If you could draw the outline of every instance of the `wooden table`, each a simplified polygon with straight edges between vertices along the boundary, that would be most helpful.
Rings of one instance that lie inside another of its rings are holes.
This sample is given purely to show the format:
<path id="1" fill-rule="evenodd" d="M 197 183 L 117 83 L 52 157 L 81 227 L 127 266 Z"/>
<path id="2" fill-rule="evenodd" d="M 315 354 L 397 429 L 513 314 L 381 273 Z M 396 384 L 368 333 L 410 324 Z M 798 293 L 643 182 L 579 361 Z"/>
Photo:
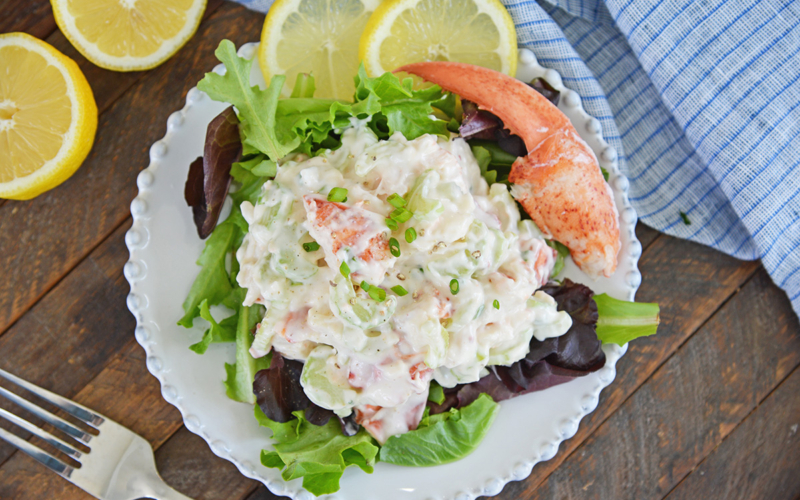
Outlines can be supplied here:
<path id="1" fill-rule="evenodd" d="M 211 0 L 198 33 L 177 55 L 157 69 L 139 73 L 116 73 L 99 69 L 79 55 L 56 28 L 47 0 L 3 0 L 0 4 L 0 32 L 25 31 L 47 41 L 79 63 L 94 90 L 100 114 L 96 143 L 84 166 L 65 184 L 29 202 L 0 202 L 0 366 L 49 389 L 83 403 L 140 433 L 154 445 L 159 469 L 169 484 L 195 499 L 275 499 L 265 487 L 239 474 L 233 465 L 213 455 L 204 441 L 183 427 L 179 412 L 162 399 L 157 381 L 146 371 L 143 351 L 133 339 L 134 320 L 125 307 L 128 287 L 121 270 L 128 257 L 123 238 L 131 223 L 129 205 L 136 193 L 136 174 L 148 164 L 148 146 L 164 135 L 167 116 L 182 106 L 187 91 L 217 63 L 212 53 L 221 39 L 228 38 L 239 44 L 258 39 L 264 16 L 220 0 Z M 562 444 L 555 459 L 537 465 L 528 479 L 508 484 L 498 499 L 796 499 L 800 494 L 800 327 L 785 294 L 773 285 L 760 263 L 739 261 L 703 246 L 663 235 L 640 224 L 637 229 L 644 251 L 639 265 L 644 279 L 636 298 L 661 304 L 662 323 L 657 336 L 635 341 L 617 366 L 617 380 L 602 393 L 597 409 L 582 421 L 576 436 Z M 0 443 L 0 499 L 86 499 L 86 494 L 4 443 Z"/>

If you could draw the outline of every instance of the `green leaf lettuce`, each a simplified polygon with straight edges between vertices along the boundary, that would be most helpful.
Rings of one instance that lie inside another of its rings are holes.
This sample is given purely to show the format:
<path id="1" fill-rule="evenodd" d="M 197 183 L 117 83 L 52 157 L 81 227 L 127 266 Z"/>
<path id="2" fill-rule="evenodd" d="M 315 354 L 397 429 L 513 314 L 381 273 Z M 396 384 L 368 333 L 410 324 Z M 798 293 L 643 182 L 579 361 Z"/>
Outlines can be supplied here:
<path id="1" fill-rule="evenodd" d="M 449 137 L 446 120 L 433 118 L 434 108 L 452 111 L 456 100 L 437 86 L 414 90 L 411 77 L 401 80 L 392 73 L 386 73 L 376 78 L 368 78 L 362 64 L 355 78 L 356 91 L 352 102 L 329 99 L 316 99 L 312 97 L 316 86 L 312 75 L 303 75 L 297 80 L 290 99 L 279 99 L 285 76 L 274 76 L 266 90 L 249 84 L 252 61 L 239 57 L 232 42 L 223 39 L 215 53 L 226 69 L 224 76 L 211 72 L 198 84 L 198 88 L 217 101 L 233 104 L 238 112 L 245 156 L 260 152 L 276 162 L 294 150 L 310 154 L 322 148 L 338 147 L 338 136 L 334 131 L 348 126 L 352 117 L 363 119 L 371 117 L 370 126 L 379 138 L 385 138 L 398 131 L 410 140 L 427 133 Z"/>
<path id="2" fill-rule="evenodd" d="M 177 324 L 191 329 L 194 319 L 200 314 L 199 307 L 202 302 L 206 301 L 208 306 L 220 304 L 233 291 L 233 286 L 225 265 L 226 256 L 232 249 L 237 238 L 239 230 L 235 225 L 226 221 L 217 226 L 206 241 L 205 246 L 197 262 L 201 269 L 192 286 L 188 295 L 183 304 L 184 315 Z"/>
<path id="3" fill-rule="evenodd" d="M 296 418 L 284 423 L 275 422 L 266 417 L 256 404 L 255 409 L 255 417 L 261 425 L 273 430 L 274 450 L 262 450 L 261 463 L 267 467 L 282 469 L 282 477 L 286 481 L 303 477 L 303 487 L 317 496 L 338 491 L 341 475 L 348 466 L 355 465 L 368 473 L 372 473 L 379 449 L 372 438 L 363 429 L 353 437 L 343 436 L 338 419 L 332 418 L 324 426 L 316 426 L 307 421 L 302 411 L 293 412 Z"/>
<path id="4" fill-rule="evenodd" d="M 210 323 L 210 327 L 206 331 L 201 341 L 190 346 L 190 349 L 199 354 L 204 354 L 211 343 L 231 342 L 235 342 L 236 338 L 236 327 L 238 320 L 238 313 L 224 319 L 218 323 L 213 317 L 210 312 L 207 299 L 204 299 L 199 306 L 199 313 L 201 317 Z"/>
<path id="5" fill-rule="evenodd" d="M 278 75 L 273 77 L 268 88 L 264 90 L 250 84 L 250 78 L 252 61 L 237 56 L 234 44 L 228 40 L 222 40 L 215 53 L 218 59 L 225 64 L 226 70 L 224 76 L 210 71 L 198 84 L 198 89 L 206 93 L 214 100 L 233 104 L 238 111 L 241 131 L 244 136 L 244 143 L 266 154 L 273 160 L 278 160 L 293 150 L 300 143 L 299 139 L 284 143 L 279 140 L 275 127 L 275 116 L 281 90 L 286 76 Z"/>
<path id="6" fill-rule="evenodd" d="M 225 368 L 227 377 L 224 383 L 227 395 L 233 400 L 252 404 L 256 404 L 256 398 L 252 388 L 256 372 L 261 369 L 269 367 L 270 357 L 266 356 L 258 359 L 253 358 L 249 351 L 253 341 L 252 331 L 263 315 L 263 307 L 258 305 L 248 306 L 240 305 L 245 294 L 241 293 L 239 298 L 238 317 L 236 328 L 236 360 L 234 364 L 225 363 Z"/>
<path id="7" fill-rule="evenodd" d="M 474 451 L 486 435 L 499 409 L 499 405 L 486 394 L 481 394 L 473 403 L 460 409 L 452 409 L 448 412 L 424 417 L 416 430 L 400 435 L 390 437 L 381 448 L 379 460 L 398 465 L 409 466 L 430 466 L 444 464 L 460 460 Z"/>

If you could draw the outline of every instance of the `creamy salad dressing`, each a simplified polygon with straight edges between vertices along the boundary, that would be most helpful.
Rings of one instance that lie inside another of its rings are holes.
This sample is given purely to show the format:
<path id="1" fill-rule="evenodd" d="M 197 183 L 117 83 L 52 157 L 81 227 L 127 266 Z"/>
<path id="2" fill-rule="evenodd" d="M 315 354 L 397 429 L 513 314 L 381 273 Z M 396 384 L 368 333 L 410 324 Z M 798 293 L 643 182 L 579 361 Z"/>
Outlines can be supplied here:
<path id="1" fill-rule="evenodd" d="M 427 134 L 409 142 L 400 133 L 380 142 L 365 123 L 354 119 L 351 127 L 343 131 L 341 148 L 310 158 L 299 154 L 282 163 L 274 180 L 265 183 L 260 201 L 254 206 L 245 201 L 240 209 L 250 228 L 236 256 L 241 266 L 236 280 L 247 290 L 245 305 L 259 303 L 268 306 L 250 351 L 257 358 L 275 349 L 287 357 L 305 362 L 301 383 L 312 402 L 346 416 L 355 410 L 358 421 L 382 444 L 389 437 L 415 428 L 422 416 L 431 379 L 446 387 L 476 381 L 487 372 L 487 365 L 509 365 L 527 355 L 531 338 L 543 339 L 564 334 L 571 325 L 569 314 L 557 311 L 554 299 L 537 289 L 547 282 L 556 256 L 532 221 L 522 220 L 505 184 L 487 185 L 467 143 L 459 138 L 445 139 Z M 386 199 L 395 193 L 403 197 L 414 216 L 392 232 L 385 220 L 395 208 Z M 347 201 L 328 202 L 327 195 L 335 187 L 347 189 Z M 385 289 L 386 300 L 375 301 L 360 285 Z M 400 256 L 392 255 L 388 246 L 391 236 L 399 242 Z M 404 237 L 406 228 L 414 228 L 417 238 L 409 244 Z M 317 242 L 320 248 L 307 252 L 301 244 Z M 347 279 L 339 272 L 343 262 L 351 272 Z M 402 296 L 390 289 L 399 285 L 408 293 Z M 451 291 L 451 280 L 458 280 L 458 293 Z"/>

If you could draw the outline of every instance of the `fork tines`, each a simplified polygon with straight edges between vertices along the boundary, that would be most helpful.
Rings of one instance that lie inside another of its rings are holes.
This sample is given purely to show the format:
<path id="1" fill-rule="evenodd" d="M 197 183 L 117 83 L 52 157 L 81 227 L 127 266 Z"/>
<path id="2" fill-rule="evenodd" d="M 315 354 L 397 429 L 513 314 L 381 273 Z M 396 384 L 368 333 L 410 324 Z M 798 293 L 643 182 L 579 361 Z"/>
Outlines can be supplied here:
<path id="1" fill-rule="evenodd" d="M 32 393 L 93 428 L 97 428 L 104 422 L 104 418 L 86 408 L 49 391 L 41 388 L 0 369 L 0 377 Z M 88 444 L 94 436 L 66 420 L 0 386 L 0 395 L 39 418 L 83 445 Z M 77 462 L 83 454 L 79 445 L 64 440 L 16 415 L 0 407 L 0 417 L 40 438 Z M 41 463 L 62 476 L 69 477 L 74 468 L 58 458 L 25 440 L 0 427 L 0 438 L 31 456 Z"/>

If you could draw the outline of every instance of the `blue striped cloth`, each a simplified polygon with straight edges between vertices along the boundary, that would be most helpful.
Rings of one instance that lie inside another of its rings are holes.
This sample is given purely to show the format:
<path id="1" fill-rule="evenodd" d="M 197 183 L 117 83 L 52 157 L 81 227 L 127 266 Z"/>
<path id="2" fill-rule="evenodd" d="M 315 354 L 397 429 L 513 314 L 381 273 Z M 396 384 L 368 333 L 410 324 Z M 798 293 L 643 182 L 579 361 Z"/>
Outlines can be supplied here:
<path id="1" fill-rule="evenodd" d="M 557 69 L 566 85 L 578 92 L 587 111 L 601 121 L 605 138 L 618 150 L 621 170 L 630 178 L 630 200 L 644 223 L 666 233 L 707 245 L 741 259 L 761 259 L 775 283 L 787 292 L 796 313 L 800 311 L 800 95 L 800 2 L 789 0 L 555 0 L 551 1 L 502 0 L 515 20 L 519 45 L 533 50 L 541 65 Z M 272 2 L 268 0 L 238 0 L 250 7 L 264 12 Z M 680 213 L 685 213 L 690 223 L 685 223 Z"/>

